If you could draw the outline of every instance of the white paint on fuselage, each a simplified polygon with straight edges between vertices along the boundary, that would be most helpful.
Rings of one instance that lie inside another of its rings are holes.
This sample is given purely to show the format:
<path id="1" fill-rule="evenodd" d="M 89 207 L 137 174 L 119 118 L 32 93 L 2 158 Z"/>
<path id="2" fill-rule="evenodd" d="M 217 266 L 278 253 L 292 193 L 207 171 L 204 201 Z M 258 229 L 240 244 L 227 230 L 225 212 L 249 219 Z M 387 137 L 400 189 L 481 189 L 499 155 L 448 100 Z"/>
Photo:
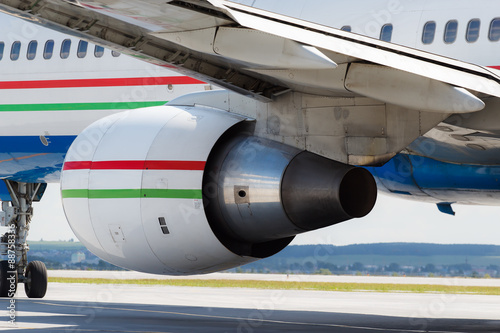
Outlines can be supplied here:
<path id="1" fill-rule="evenodd" d="M 150 76 L 159 75 L 180 75 L 172 71 L 127 56 L 113 57 L 110 50 L 106 50 L 102 58 L 96 58 L 93 53 L 95 46 L 89 43 L 88 53 L 86 57 L 82 59 L 77 58 L 76 50 L 79 39 L 64 34 L 5 14 L 0 13 L 0 32 L 0 40 L 6 43 L 3 58 L 0 62 L 1 81 L 6 81 L 10 79 L 17 80 L 40 79 L 100 78 L 113 77 L 140 77 L 146 74 Z M 45 60 L 42 56 L 44 44 L 48 40 L 55 40 L 54 53 L 51 60 Z M 33 40 L 39 41 L 36 59 L 31 60 L 26 59 L 27 44 Z M 22 45 L 20 58 L 16 61 L 10 61 L 10 46 L 15 41 L 20 41 Z M 60 54 L 61 41 L 68 39 L 72 41 L 69 59 L 61 59 Z"/>
<path id="2" fill-rule="evenodd" d="M 95 57 L 94 52 L 95 45 L 89 43 L 85 58 L 77 58 L 77 48 L 80 40 L 32 23 L 4 14 L 0 14 L 0 41 L 5 44 L 3 56 L 0 62 L 0 83 L 7 81 L 46 81 L 59 80 L 159 77 L 184 76 L 176 72 L 126 55 L 113 57 L 110 50 L 106 50 L 101 58 Z M 107 103 L 158 102 L 167 101 L 190 92 L 204 90 L 205 84 L 174 85 L 170 87 L 163 85 L 143 85 L 107 87 L 49 88 L 23 89 L 0 89 L 0 97 L 1 105 L 29 105 L 75 103 Z M 48 135 L 77 135 L 87 126 L 96 120 L 115 112 L 124 111 L 120 109 L 54 111 L 50 110 L 34 111 L 0 111 L 0 135 L 5 136 Z M 64 39 L 71 39 L 71 50 L 67 60 L 60 57 L 61 44 Z M 47 60 L 43 56 L 44 47 L 47 40 L 54 40 L 54 48 L 52 58 Z M 36 57 L 32 60 L 27 60 L 27 49 L 30 41 L 38 41 Z M 17 41 L 21 42 L 20 59 L 13 61 L 10 57 L 12 44 Z"/>

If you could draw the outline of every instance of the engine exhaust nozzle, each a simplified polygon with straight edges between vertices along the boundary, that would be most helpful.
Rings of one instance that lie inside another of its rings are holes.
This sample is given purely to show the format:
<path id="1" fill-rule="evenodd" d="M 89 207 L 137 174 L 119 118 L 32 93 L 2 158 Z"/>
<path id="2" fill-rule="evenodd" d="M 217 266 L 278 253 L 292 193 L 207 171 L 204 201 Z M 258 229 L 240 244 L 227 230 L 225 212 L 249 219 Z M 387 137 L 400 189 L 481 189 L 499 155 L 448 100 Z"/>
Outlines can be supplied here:
<path id="1" fill-rule="evenodd" d="M 242 244 L 250 244 L 263 243 L 291 237 L 304 232 L 332 225 L 352 218 L 364 216 L 369 213 L 375 204 L 377 193 L 376 184 L 371 174 L 365 169 L 348 165 L 325 158 L 315 154 L 273 141 L 252 136 L 240 136 L 230 140 L 210 158 L 204 182 L 204 200 L 209 221 L 216 234 L 238 247 Z"/>

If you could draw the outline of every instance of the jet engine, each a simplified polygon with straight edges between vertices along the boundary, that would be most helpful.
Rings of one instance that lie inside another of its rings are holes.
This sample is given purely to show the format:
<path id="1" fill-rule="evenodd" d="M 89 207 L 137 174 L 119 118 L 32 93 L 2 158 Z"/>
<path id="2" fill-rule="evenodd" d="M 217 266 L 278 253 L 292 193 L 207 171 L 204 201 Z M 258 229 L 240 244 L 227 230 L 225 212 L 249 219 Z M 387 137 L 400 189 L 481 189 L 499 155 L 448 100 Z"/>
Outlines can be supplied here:
<path id="1" fill-rule="evenodd" d="M 376 185 L 370 173 L 364 169 L 350 166 L 276 142 L 253 136 L 254 121 L 245 117 L 207 107 L 171 106 L 167 105 L 124 112 L 101 119 L 88 127 L 76 138 L 67 154 L 62 173 L 61 186 L 64 210 L 73 231 L 89 250 L 106 261 L 133 270 L 162 274 L 192 274 L 212 272 L 242 265 L 274 254 L 286 247 L 297 234 L 331 225 L 355 217 L 362 217 L 371 211 L 376 199 Z"/>

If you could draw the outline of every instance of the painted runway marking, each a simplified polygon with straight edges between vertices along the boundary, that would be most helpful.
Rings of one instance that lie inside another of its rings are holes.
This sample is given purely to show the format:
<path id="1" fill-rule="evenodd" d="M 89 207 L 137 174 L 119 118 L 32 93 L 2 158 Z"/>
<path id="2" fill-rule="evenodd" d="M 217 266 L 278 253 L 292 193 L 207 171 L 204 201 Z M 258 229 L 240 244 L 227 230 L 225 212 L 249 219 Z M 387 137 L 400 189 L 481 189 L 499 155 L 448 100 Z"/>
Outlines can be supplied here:
<path id="1" fill-rule="evenodd" d="M 235 317 L 211 315 L 197 314 L 181 312 L 150 310 L 141 309 L 123 308 L 100 306 L 72 305 L 45 302 L 35 302 L 33 303 L 44 305 L 62 307 L 85 308 L 120 311 L 141 312 L 150 313 L 167 314 L 190 317 L 231 320 L 265 323 L 289 325 L 306 326 L 333 327 L 331 328 L 361 329 L 365 330 L 387 332 L 397 332 L 420 333 L 463 333 L 465 332 L 451 331 L 442 331 L 420 330 L 397 329 L 372 327 L 356 326 L 335 324 L 317 323 L 294 322 L 277 320 Z M 142 331 L 129 331 L 132 333 L 139 333 Z M 88 331 L 94 331 L 93 329 Z"/>

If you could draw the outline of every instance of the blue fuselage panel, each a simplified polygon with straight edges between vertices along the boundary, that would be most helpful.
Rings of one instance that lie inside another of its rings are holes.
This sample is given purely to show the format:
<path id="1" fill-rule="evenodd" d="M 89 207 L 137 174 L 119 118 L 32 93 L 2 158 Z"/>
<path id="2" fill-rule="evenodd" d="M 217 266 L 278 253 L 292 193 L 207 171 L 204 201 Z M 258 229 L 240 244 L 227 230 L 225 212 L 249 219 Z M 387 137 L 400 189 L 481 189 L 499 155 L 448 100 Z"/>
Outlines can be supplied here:
<path id="1" fill-rule="evenodd" d="M 18 181 L 36 183 L 51 182 L 59 182 L 59 178 L 65 155 L 76 136 L 2 136 L 0 139 L 0 178 Z"/>
<path id="2" fill-rule="evenodd" d="M 388 193 L 405 196 L 412 196 L 412 199 L 419 199 L 434 202 L 453 202 L 475 204 L 491 204 L 496 205 L 500 204 L 500 166 L 492 166 L 446 163 L 425 157 L 405 154 L 398 154 L 382 167 L 366 167 L 376 178 L 379 189 Z"/>

